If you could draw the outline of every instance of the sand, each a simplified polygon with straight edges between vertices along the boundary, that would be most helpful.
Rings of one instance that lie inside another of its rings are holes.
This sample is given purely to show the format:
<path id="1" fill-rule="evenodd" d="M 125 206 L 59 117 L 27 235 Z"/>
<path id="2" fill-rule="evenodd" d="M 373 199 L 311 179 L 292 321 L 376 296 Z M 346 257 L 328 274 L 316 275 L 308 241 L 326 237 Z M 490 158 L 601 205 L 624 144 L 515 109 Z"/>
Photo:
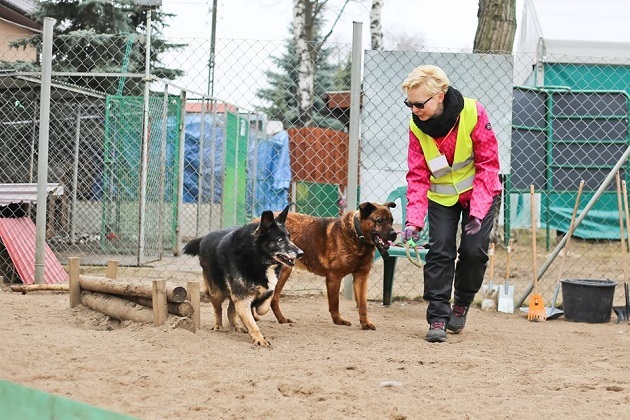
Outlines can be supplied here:
<path id="1" fill-rule="evenodd" d="M 427 329 L 424 302 L 395 302 L 387 308 L 377 301 L 369 302 L 369 313 L 377 331 L 361 331 L 354 302 L 341 298 L 341 313 L 354 325 L 337 327 L 330 320 L 324 295 L 283 297 L 283 313 L 296 322 L 290 325 L 279 325 L 271 312 L 258 321 L 262 332 L 272 342 L 272 349 L 254 348 L 247 334 L 212 330 L 212 305 L 202 302 L 201 329 L 196 332 L 128 322 L 115 322 L 82 306 L 70 309 L 67 293 L 35 292 L 23 295 L 4 288 L 0 293 L 0 378 L 124 414 L 145 419 L 271 418 L 278 419 L 403 419 L 436 418 L 476 419 L 497 418 L 627 418 L 630 404 L 629 359 L 630 325 L 615 323 L 616 317 L 606 324 L 575 323 L 562 318 L 542 323 L 529 322 L 523 313 L 507 314 L 471 309 L 466 329 L 459 335 L 449 335 L 447 343 L 427 343 L 423 339 Z"/>

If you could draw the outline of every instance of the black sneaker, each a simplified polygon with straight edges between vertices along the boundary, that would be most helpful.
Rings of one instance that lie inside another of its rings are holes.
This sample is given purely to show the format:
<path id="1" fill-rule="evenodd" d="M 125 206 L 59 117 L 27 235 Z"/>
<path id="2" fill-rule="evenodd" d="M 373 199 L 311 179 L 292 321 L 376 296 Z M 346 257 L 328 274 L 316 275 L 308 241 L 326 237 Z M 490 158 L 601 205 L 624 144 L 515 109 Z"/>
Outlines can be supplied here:
<path id="1" fill-rule="evenodd" d="M 451 315 L 447 324 L 446 328 L 453 333 L 458 334 L 464 329 L 466 321 L 467 314 L 471 305 L 465 305 L 454 304 L 452 310 Z"/>
<path id="2" fill-rule="evenodd" d="M 445 322 L 440 321 L 430 323 L 430 328 L 426 336 L 426 341 L 431 342 L 445 342 L 447 338 Z"/>

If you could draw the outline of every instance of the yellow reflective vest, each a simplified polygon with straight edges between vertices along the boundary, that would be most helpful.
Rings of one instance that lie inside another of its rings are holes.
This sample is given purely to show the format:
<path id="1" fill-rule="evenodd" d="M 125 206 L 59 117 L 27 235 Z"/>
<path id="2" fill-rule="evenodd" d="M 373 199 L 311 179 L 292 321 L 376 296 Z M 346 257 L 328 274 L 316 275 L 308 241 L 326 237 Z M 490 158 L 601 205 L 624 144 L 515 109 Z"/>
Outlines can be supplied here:
<path id="1" fill-rule="evenodd" d="M 428 192 L 428 198 L 433 201 L 445 206 L 452 206 L 457 202 L 460 194 L 468 190 L 472 189 L 475 172 L 473 145 L 471 134 L 477 123 L 477 115 L 476 100 L 464 97 L 464 107 L 459 116 L 459 125 L 454 155 L 453 164 L 431 173 L 430 182 L 430 188 Z M 410 122 L 410 128 L 419 141 L 425 157 L 427 164 L 432 160 L 442 155 L 434 139 L 420 130 L 411 117 Z"/>

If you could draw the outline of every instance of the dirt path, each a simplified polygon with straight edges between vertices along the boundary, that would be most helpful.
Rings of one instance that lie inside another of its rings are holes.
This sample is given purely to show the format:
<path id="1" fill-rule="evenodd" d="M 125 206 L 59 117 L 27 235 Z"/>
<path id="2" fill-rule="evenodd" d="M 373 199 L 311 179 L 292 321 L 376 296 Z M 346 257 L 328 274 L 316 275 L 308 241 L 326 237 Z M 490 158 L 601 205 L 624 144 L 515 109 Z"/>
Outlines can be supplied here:
<path id="1" fill-rule="evenodd" d="M 354 324 L 350 327 L 334 326 L 330 320 L 324 296 L 287 297 L 283 301 L 283 312 L 297 323 L 279 326 L 270 312 L 258 323 L 274 347 L 270 350 L 252 348 L 247 334 L 211 331 L 212 311 L 209 304 L 202 304 L 202 330 L 195 333 L 130 323 L 120 326 L 81 306 L 69 310 L 67 295 L 42 292 L 23 295 L 5 290 L 0 292 L 0 378 L 136 417 L 150 419 L 265 418 L 294 419 L 369 418 L 392 419 L 435 418 L 626 418 L 630 401 L 629 371 L 630 325 L 613 323 L 603 324 L 572 323 L 563 318 L 543 323 L 529 323 L 523 314 L 508 315 L 471 310 L 467 328 L 461 335 L 450 335 L 446 344 L 430 344 L 422 340 L 426 331 L 424 303 L 397 303 L 385 308 L 378 302 L 370 302 L 369 311 L 377 331 L 360 331 L 353 302 L 342 299 L 342 314 Z"/>

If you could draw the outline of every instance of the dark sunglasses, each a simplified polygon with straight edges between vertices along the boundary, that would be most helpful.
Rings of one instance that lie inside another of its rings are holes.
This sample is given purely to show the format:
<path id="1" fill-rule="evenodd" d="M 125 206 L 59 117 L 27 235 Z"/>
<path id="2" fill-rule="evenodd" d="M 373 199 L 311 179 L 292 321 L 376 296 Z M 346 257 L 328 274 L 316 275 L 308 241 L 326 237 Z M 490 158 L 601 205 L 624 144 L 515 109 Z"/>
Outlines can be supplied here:
<path id="1" fill-rule="evenodd" d="M 408 100 L 404 100 L 404 104 L 408 107 L 410 108 L 415 107 L 420 110 L 424 109 L 425 104 L 429 102 L 429 101 L 436 95 L 432 96 L 425 101 L 423 102 L 409 102 Z"/>

